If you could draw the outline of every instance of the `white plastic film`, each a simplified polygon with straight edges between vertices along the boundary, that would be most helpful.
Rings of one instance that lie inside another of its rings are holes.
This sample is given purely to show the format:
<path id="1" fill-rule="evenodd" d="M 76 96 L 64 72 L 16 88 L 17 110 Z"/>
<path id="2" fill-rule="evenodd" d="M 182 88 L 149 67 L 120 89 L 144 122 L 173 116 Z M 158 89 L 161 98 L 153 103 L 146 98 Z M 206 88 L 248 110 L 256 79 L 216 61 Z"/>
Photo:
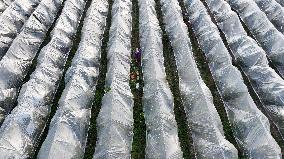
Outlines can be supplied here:
<path id="1" fill-rule="evenodd" d="M 276 29 L 266 16 L 264 12 L 262 12 L 255 2 L 253 1 L 255 0 L 226 0 L 230 5 L 238 14 L 249 30 L 256 40 L 266 52 L 266 53 L 268 57 L 272 62 L 272 63 L 276 68 L 278 70 L 282 77 L 284 77 L 284 35 Z"/>
<path id="2" fill-rule="evenodd" d="M 278 2 L 283 8 L 284 6 L 284 0 L 276 0 L 277 4 Z"/>
<path id="3" fill-rule="evenodd" d="M 176 64 L 179 77 L 179 86 L 188 122 L 188 125 L 191 130 L 195 153 L 197 158 L 217 158 L 221 159 L 230 158 L 238 158 L 238 153 L 235 147 L 225 139 L 223 128 L 221 121 L 213 102 L 212 94 L 202 79 L 194 59 L 192 52 L 191 43 L 188 34 L 187 28 L 182 18 L 180 6 L 176 0 L 162 0 L 161 2 L 164 22 L 165 24 L 165 28 L 172 46 L 176 60 Z"/>
<path id="4" fill-rule="evenodd" d="M 27 158 L 32 156 L 35 148 L 36 148 L 47 122 L 54 97 L 56 93 L 59 83 L 64 71 L 64 67 L 68 57 L 68 55 L 72 47 L 72 40 L 76 33 L 85 4 L 85 0 L 68 0 L 64 2 L 64 7 L 60 16 L 59 17 L 53 30 L 53 34 L 50 41 L 41 51 L 37 60 L 37 65 L 35 71 L 32 73 L 28 82 L 23 85 L 19 94 L 17 105 L 10 114 L 6 117 L 0 130 L 0 158 Z"/>
<path id="5" fill-rule="evenodd" d="M 32 65 L 32 62 L 36 55 L 41 45 L 45 38 L 46 34 L 48 30 L 51 26 L 55 19 L 57 13 L 63 1 L 64 0 L 44 0 L 38 7 L 34 12 L 26 23 L 21 32 L 13 42 L 5 55 L 0 62 L 0 126 L 4 119 L 10 112 L 13 108 L 17 98 L 18 92 L 23 83 L 23 81 Z"/>
<path id="6" fill-rule="evenodd" d="M 97 120 L 97 139 L 95 151 L 93 158 L 96 159 L 102 159 L 131 158 L 131 152 L 133 133 L 133 103 L 134 105 L 133 96 L 129 84 L 130 65 L 131 45 L 131 35 L 132 19 L 131 14 L 132 8 L 132 4 L 131 0 L 114 0 L 112 8 L 112 23 L 110 28 L 109 37 L 107 59 L 108 59 L 106 81 L 105 87 L 107 91 L 102 100 L 102 105 Z"/>
<path id="7" fill-rule="evenodd" d="M 166 78 L 166 74 L 164 66 L 163 49 L 161 31 L 155 9 L 155 0 L 139 0 L 139 20 L 140 42 L 142 53 L 142 67 L 144 84 L 143 91 L 144 92 L 143 99 L 143 106 L 147 132 L 146 143 L 146 158 L 156 159 L 157 158 L 170 158 L 181 159 L 183 158 L 178 136 L 177 124 L 175 119 L 174 108 L 174 100 Z"/>
<path id="8" fill-rule="evenodd" d="M 67 50 L 66 47 L 72 43 L 65 39 L 60 39 L 57 37 L 52 40 L 45 48 L 43 48 L 40 56 L 37 60 L 41 63 L 38 63 L 37 68 L 33 73 L 29 81 L 23 85 L 18 98 L 18 103 L 11 113 L 6 117 L 0 130 L 0 158 L 27 158 L 32 155 L 35 148 L 39 140 L 44 128 L 51 108 L 53 97 L 58 85 L 58 76 L 62 76 L 62 72 L 60 69 L 64 68 L 63 66 L 65 62 L 65 55 L 59 53 L 63 52 L 63 49 Z M 47 60 L 49 60 L 48 54 L 55 56 L 57 57 L 50 60 L 50 61 L 54 62 L 54 65 L 47 63 Z M 57 58 L 61 60 L 55 59 Z"/>
<path id="9" fill-rule="evenodd" d="M 242 78 L 240 71 L 232 65 L 232 60 L 229 53 L 224 44 L 221 37 L 220 37 L 218 29 L 211 19 L 203 3 L 199 0 L 184 0 L 189 14 L 189 20 L 196 35 L 201 48 L 205 55 L 212 75 L 225 106 L 229 120 L 232 126 L 234 135 L 238 145 L 243 154 L 244 155 L 249 158 L 281 158 L 281 149 L 271 135 L 270 130 L 270 125 L 268 120 L 256 106 L 248 91 L 248 90 Z"/>
<path id="10" fill-rule="evenodd" d="M 276 28 L 283 34 L 284 32 L 284 8 L 278 3 L 274 0 L 254 0 L 260 9 L 265 13 L 267 17 Z"/>
<path id="11" fill-rule="evenodd" d="M 91 112 L 91 108 L 99 73 L 100 60 L 101 54 L 101 41 L 105 28 L 109 5 L 107 0 L 93 0 L 87 12 L 83 27 L 81 33 L 81 40 L 76 53 L 73 59 L 71 66 L 65 75 L 65 88 L 59 101 L 58 105 L 58 109 L 50 124 L 48 134 L 39 152 L 38 157 L 40 159 L 48 158 L 52 159 L 57 158 L 71 159 L 76 158 L 83 158 L 84 154 L 87 137 L 87 133 L 89 128 Z"/>
<path id="12" fill-rule="evenodd" d="M 41 1 L 42 0 L 17 0 L 11 4 L 0 17 L 0 59 L 4 56 L 7 51 L 15 38 L 21 30 L 21 29 L 25 23 Z"/>
<path id="13" fill-rule="evenodd" d="M 253 39 L 248 36 L 241 23 L 239 19 L 237 14 L 231 10 L 230 6 L 223 0 L 206 0 L 207 3 L 220 29 L 224 34 L 226 38 L 231 51 L 236 61 L 239 65 L 248 78 L 254 90 L 257 94 L 259 98 L 262 103 L 267 114 L 280 131 L 282 138 L 284 135 L 284 103 L 282 99 L 284 96 L 284 81 L 273 69 L 269 67 L 265 52 Z"/>
<path id="14" fill-rule="evenodd" d="M 14 0 L 0 0 L 0 15 L 12 4 Z"/>

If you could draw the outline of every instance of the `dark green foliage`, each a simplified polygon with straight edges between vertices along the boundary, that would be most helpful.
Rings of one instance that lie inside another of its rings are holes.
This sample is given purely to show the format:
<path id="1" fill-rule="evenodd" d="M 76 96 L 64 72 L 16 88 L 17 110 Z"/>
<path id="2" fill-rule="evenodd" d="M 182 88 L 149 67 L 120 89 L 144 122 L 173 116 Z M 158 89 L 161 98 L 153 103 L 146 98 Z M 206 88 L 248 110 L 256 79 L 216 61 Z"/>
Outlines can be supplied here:
<path id="1" fill-rule="evenodd" d="M 140 159 L 145 158 L 146 136 L 146 128 L 143 110 L 142 100 L 143 94 L 143 76 L 141 66 L 139 62 L 132 58 L 131 60 L 131 64 L 130 73 L 134 73 L 139 75 L 139 77 L 133 80 L 134 79 L 130 77 L 130 85 L 134 99 L 133 117 L 134 119 L 134 127 L 133 134 L 134 132 L 132 147 L 132 153 L 131 151 L 132 158 L 136 159 Z M 131 39 L 132 52 L 136 52 L 136 48 L 140 48 L 139 37 L 139 13 L 138 0 L 132 0 L 132 41 Z M 136 88 L 136 84 L 140 84 L 138 88 Z"/>

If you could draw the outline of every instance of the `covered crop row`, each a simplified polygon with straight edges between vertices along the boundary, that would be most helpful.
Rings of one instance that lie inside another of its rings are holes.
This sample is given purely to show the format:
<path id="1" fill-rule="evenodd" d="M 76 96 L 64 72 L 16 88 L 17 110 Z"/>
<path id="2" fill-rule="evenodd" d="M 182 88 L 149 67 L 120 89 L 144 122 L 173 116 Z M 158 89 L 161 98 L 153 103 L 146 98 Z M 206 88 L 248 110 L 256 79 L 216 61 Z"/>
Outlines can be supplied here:
<path id="1" fill-rule="evenodd" d="M 72 46 L 72 40 L 77 31 L 77 27 L 79 24 L 80 18 L 83 12 L 85 4 L 85 0 L 67 0 L 60 16 L 52 32 L 51 40 L 41 51 L 37 60 L 37 65 L 35 70 L 30 77 L 29 81 L 23 85 L 19 94 L 17 106 L 13 110 L 5 119 L 0 129 L 0 158 L 27 158 L 33 156 L 34 148 L 36 147 L 41 136 L 50 112 L 51 106 L 61 78 L 63 74 L 65 64 Z M 49 158 L 49 156 L 40 156 L 43 158 Z"/>
<path id="2" fill-rule="evenodd" d="M 177 1 L 175 0 L 162 0 L 162 9 L 164 17 L 163 17 L 165 25 L 166 31 L 169 36 L 176 60 L 176 62 L 179 78 L 179 87 L 181 92 L 183 105 L 187 116 L 188 124 L 192 131 L 192 138 L 197 157 L 204 158 L 237 158 L 237 151 L 235 147 L 225 139 L 222 124 L 219 116 L 213 103 L 213 98 L 210 91 L 203 81 L 201 77 L 193 56 L 191 44 L 186 26 L 182 19 L 181 10 Z"/>
<path id="3" fill-rule="evenodd" d="M 264 12 L 262 12 L 254 1 L 250 0 L 226 0 L 234 10 L 236 10 L 240 17 L 248 28 L 257 41 L 262 47 L 265 50 L 268 57 L 270 59 L 281 75 L 283 78 L 284 76 L 284 44 L 283 46 L 284 40 L 284 35 L 276 29 L 266 16 Z"/>
<path id="4" fill-rule="evenodd" d="M 129 82 L 130 66 L 131 44 L 131 32 L 132 20 L 131 13 L 132 5 L 131 0 L 114 0 L 112 8 L 112 22 L 109 34 L 108 50 L 107 57 L 108 61 L 107 66 L 107 71 L 105 88 L 106 92 L 102 100 L 102 104 L 100 112 L 97 119 L 97 131 L 98 129 L 97 141 L 94 156 L 95 159 L 102 158 L 100 159 L 117 158 L 130 158 L 131 154 L 131 148 L 133 133 L 133 96 L 130 89 Z"/>
<path id="5" fill-rule="evenodd" d="M 45 159 L 62 158 L 66 159 L 89 158 L 100 159 L 127 158 L 163 158 L 167 159 L 200 158 L 235 159 L 244 157 L 261 159 L 282 157 L 281 150 L 278 144 L 283 145 L 282 140 L 277 144 L 271 134 L 269 119 L 278 129 L 284 140 L 284 35 L 283 0 L 108 0 L 0 0 L 0 158 L 34 158 Z M 242 24 L 242 20 L 254 38 L 250 37 Z M 84 24 L 80 26 L 81 18 L 86 16 Z M 254 101 L 249 92 L 257 96 Z M 134 53 L 130 50 L 140 46 Z M 268 63 L 276 65 L 275 70 Z"/>
<path id="6" fill-rule="evenodd" d="M 199 0 L 185 0 L 191 24 L 199 42 L 200 46 L 204 53 L 208 62 L 212 75 L 226 108 L 227 114 L 233 128 L 235 137 L 240 149 L 241 149 L 243 154 L 249 158 L 281 158 L 281 151 L 275 140 L 273 138 L 270 133 L 270 125 L 268 120 L 256 106 L 248 91 L 241 74 L 237 68 L 232 65 L 232 60 L 229 53 L 224 44 L 219 34 L 218 28 L 215 25 L 211 20 L 203 3 Z"/>
<path id="7" fill-rule="evenodd" d="M 142 64 L 144 84 L 144 89 L 143 87 L 144 94 L 143 98 L 144 114 L 147 128 L 146 147 L 146 158 L 172 158 L 179 159 L 183 158 L 178 136 L 177 125 L 174 114 L 174 105 L 172 93 L 166 80 L 166 74 L 164 65 L 162 37 L 155 9 L 155 4 L 154 0 L 139 0 L 139 17 L 140 43 L 142 51 Z"/>
<path id="8" fill-rule="evenodd" d="M 85 19 L 84 20 L 84 25 L 82 29 L 81 40 L 77 51 L 73 59 L 72 63 L 65 76 L 65 88 L 58 104 L 58 109 L 55 115 L 52 119 L 47 136 L 42 146 L 38 155 L 38 158 L 62 158 L 66 159 L 79 158 L 83 158 L 84 154 L 87 137 L 87 133 L 89 129 L 92 102 L 94 97 L 95 89 L 98 79 L 100 62 L 101 52 L 102 38 L 106 25 L 106 21 L 109 5 L 107 0 L 93 0 L 89 8 Z"/>
<path id="9" fill-rule="evenodd" d="M 12 4 L 14 0 L 0 0 L 0 15 Z"/>
<path id="10" fill-rule="evenodd" d="M 274 0 L 254 0 L 260 9 L 265 13 L 267 17 L 276 28 L 283 34 L 284 32 L 284 8 L 278 3 Z"/>
<path id="11" fill-rule="evenodd" d="M 17 35 L 21 30 L 22 27 L 36 8 L 41 1 L 42 0 L 17 0 L 11 4 L 3 14 L 1 14 L 0 19 L 0 59 L 4 56 L 13 41 Z"/>
<path id="12" fill-rule="evenodd" d="M 5 117 L 9 114 L 13 107 L 15 103 L 17 98 L 18 92 L 23 83 L 23 81 L 32 65 L 32 62 L 36 55 L 45 37 L 48 30 L 51 26 L 55 19 L 55 17 L 61 5 L 63 0 L 45 0 L 39 6 L 29 19 L 21 32 L 13 42 L 6 54 L 0 61 L 0 126 L 3 121 Z"/>
<path id="13" fill-rule="evenodd" d="M 276 0 L 277 4 L 278 2 L 283 8 L 284 6 L 284 0 Z"/>
<path id="14" fill-rule="evenodd" d="M 284 81 L 273 69 L 269 67 L 265 52 L 254 40 L 247 35 L 239 19 L 237 14 L 231 10 L 230 6 L 223 0 L 206 0 L 207 3 L 216 20 L 219 27 L 224 34 L 227 40 L 232 53 L 235 59 L 249 79 L 252 86 L 258 95 L 264 106 L 264 110 L 266 110 L 270 118 L 280 131 L 283 137 L 284 135 L 284 113 L 284 103 L 282 99 L 284 98 Z"/>

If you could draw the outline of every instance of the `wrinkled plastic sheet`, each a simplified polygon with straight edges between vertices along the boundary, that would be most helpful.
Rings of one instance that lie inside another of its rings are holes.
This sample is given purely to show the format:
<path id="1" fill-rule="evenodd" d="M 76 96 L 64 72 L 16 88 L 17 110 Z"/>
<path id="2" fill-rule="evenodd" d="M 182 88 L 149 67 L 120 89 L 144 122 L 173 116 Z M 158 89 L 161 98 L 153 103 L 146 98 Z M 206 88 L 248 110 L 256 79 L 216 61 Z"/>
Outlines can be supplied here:
<path id="1" fill-rule="evenodd" d="M 181 13 L 181 8 L 176 0 L 161 0 L 163 16 L 166 31 L 169 36 L 176 60 L 176 64 L 179 77 L 179 86 L 185 111 L 187 116 L 188 124 L 191 130 L 195 153 L 197 158 L 216 158 L 220 159 L 225 158 L 238 158 L 238 153 L 235 147 L 225 139 L 222 123 L 213 102 L 212 94 L 202 79 L 194 59 L 193 57 L 191 45 L 186 25 L 183 21 Z"/>
<path id="2" fill-rule="evenodd" d="M 232 65 L 232 61 L 230 55 L 222 41 L 218 29 L 212 21 L 201 1 L 197 0 L 186 0 L 186 4 L 189 14 L 189 18 L 200 45 L 205 55 L 218 90 L 221 96 L 225 106 L 229 120 L 232 126 L 237 143 L 245 156 L 249 158 L 281 158 L 281 149 L 273 138 L 270 133 L 270 125 L 268 120 L 256 106 L 248 91 L 241 74 L 237 68 Z"/>
<path id="3" fill-rule="evenodd" d="M 235 59 L 249 79 L 252 86 L 255 91 L 263 104 L 265 110 L 267 114 L 280 131 L 283 137 L 284 135 L 284 104 L 282 98 L 284 95 L 284 81 L 273 69 L 269 67 L 268 61 L 266 57 L 265 51 L 251 38 L 247 35 L 239 19 L 237 14 L 231 10 L 230 6 L 223 0 L 206 0 L 211 11 L 214 15 L 219 27 L 225 35 L 233 55 L 234 55 Z"/>
<path id="4" fill-rule="evenodd" d="M 0 15 L 12 4 L 14 0 L 0 0 Z"/>
<path id="5" fill-rule="evenodd" d="M 42 0 L 16 0 L 15 2 L 10 5 L 0 17 L 0 59 L 3 57 L 9 48 L 11 44 L 17 35 L 21 30 L 22 27 L 32 13 L 36 8 L 41 1 Z"/>
<path id="6" fill-rule="evenodd" d="M 37 65 L 35 70 L 31 75 L 29 81 L 23 85 L 19 94 L 17 105 L 4 121 L 2 126 L 0 129 L 0 158 L 27 158 L 33 156 L 34 149 L 37 145 L 44 130 L 55 94 L 64 71 L 64 67 L 68 57 L 68 55 L 72 47 L 72 38 L 76 33 L 77 27 L 84 9 L 85 4 L 85 0 L 68 0 L 64 3 L 64 7 L 60 16 L 56 23 L 50 42 L 42 49 L 37 60 Z M 41 156 L 41 158 L 48 158 L 48 156 Z M 64 27 L 73 27 L 68 29 Z"/>
<path id="7" fill-rule="evenodd" d="M 163 49 L 161 34 L 161 30 L 159 26 L 159 22 L 156 16 L 155 5 L 155 0 L 139 0 L 139 17 L 140 43 L 142 51 L 142 66 L 144 83 L 143 92 L 144 92 L 143 99 L 143 104 L 145 120 L 147 129 L 146 146 L 146 158 L 169 158 L 182 159 L 183 157 L 179 142 L 177 126 L 176 120 L 175 120 L 173 96 L 166 79 L 166 75 L 164 66 Z"/>
<path id="8" fill-rule="evenodd" d="M 63 0 L 44 0 L 38 7 L 31 16 L 23 28 L 20 34 L 15 39 L 5 55 L 0 62 L 0 126 L 3 121 L 6 115 L 10 112 L 14 105 L 20 88 L 23 82 L 23 81 L 32 65 L 32 62 L 36 55 L 39 49 L 42 42 L 43 42 L 47 32 L 53 23 L 58 10 L 61 5 Z"/>
<path id="9" fill-rule="evenodd" d="M 264 12 L 262 12 L 255 2 L 250 0 L 226 0 L 230 5 L 239 15 L 241 19 L 245 24 L 250 31 L 250 32 L 265 51 L 266 51 L 267 55 L 272 62 L 272 63 L 277 69 L 283 78 L 284 76 L 284 35 L 276 29 L 266 16 Z"/>
<path id="10" fill-rule="evenodd" d="M 131 15 L 132 7 L 132 0 L 114 0 L 112 8 L 112 23 L 110 28 L 109 37 L 107 59 L 108 60 L 105 87 L 107 91 L 102 100 L 102 105 L 97 120 L 97 141 L 95 151 L 93 158 L 95 159 L 102 158 L 100 159 L 117 158 L 131 158 L 131 150 L 133 134 L 133 105 L 134 103 L 129 84 L 130 64 L 131 46 L 131 37 L 132 19 Z"/>
<path id="11" fill-rule="evenodd" d="M 284 0 L 276 0 L 277 4 L 278 2 L 283 8 L 284 6 Z"/>
<path id="12" fill-rule="evenodd" d="M 100 61 L 101 53 L 102 37 L 105 29 L 108 10 L 108 0 L 93 0 L 85 18 L 83 27 L 81 33 L 82 31 L 81 41 L 72 62 L 71 66 L 65 75 L 65 88 L 59 101 L 58 109 L 50 124 L 48 134 L 39 152 L 38 157 L 39 159 L 48 158 L 52 159 L 57 158 L 71 159 L 76 158 L 83 158 L 84 154 L 87 137 L 87 133 L 89 129 L 92 102 L 94 97 L 96 84 L 98 80 Z"/>
<path id="13" fill-rule="evenodd" d="M 274 0 L 254 0 L 260 9 L 265 13 L 267 17 L 276 28 L 283 34 L 284 32 L 284 8 L 278 3 Z"/>

